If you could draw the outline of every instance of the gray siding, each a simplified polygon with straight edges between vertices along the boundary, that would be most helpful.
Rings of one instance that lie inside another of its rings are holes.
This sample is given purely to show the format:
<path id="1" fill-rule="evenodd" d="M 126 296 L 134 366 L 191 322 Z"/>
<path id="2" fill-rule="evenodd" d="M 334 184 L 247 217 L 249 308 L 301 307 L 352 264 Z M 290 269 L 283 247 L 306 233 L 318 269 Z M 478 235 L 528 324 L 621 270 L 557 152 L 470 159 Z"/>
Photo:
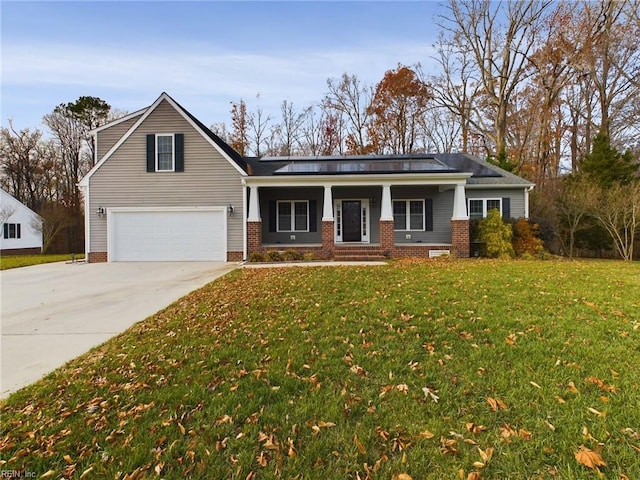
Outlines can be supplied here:
<path id="1" fill-rule="evenodd" d="M 99 161 L 117 142 L 139 119 L 142 114 L 133 118 L 102 130 L 97 133 L 97 160 Z"/>
<path id="2" fill-rule="evenodd" d="M 297 245 L 304 244 L 318 244 L 322 243 L 322 227 L 321 223 L 323 207 L 323 197 L 324 193 L 323 188 L 311 187 L 302 187 L 298 188 L 261 188 L 259 192 L 260 202 L 260 209 L 262 221 L 262 243 L 269 244 Z M 317 232 L 270 232 L 270 214 L 269 207 L 273 202 L 280 200 L 315 200 L 316 204 Z M 295 235 L 295 240 L 291 240 L 291 235 Z"/>
<path id="3" fill-rule="evenodd" d="M 521 218 L 525 216 L 525 188 L 509 189 L 505 189 L 493 188 L 489 189 L 485 188 L 479 189 L 474 189 L 466 188 L 466 199 L 480 199 L 503 198 L 510 198 L 510 202 L 511 218 Z"/>
<path id="4" fill-rule="evenodd" d="M 138 128 L 90 178 L 90 252 L 107 252 L 107 219 L 98 217 L 95 210 L 99 207 L 194 206 L 226 206 L 233 203 L 237 213 L 227 219 L 227 251 L 243 251 L 243 220 L 242 216 L 243 192 L 240 173 L 167 102 L 163 101 Z M 146 173 L 146 135 L 156 133 L 184 133 L 184 173 Z"/>
<path id="5" fill-rule="evenodd" d="M 394 234 L 394 240 L 396 244 L 410 244 L 419 243 L 434 244 L 451 243 L 451 220 L 453 209 L 453 190 L 447 190 L 441 193 L 438 187 L 428 186 L 419 186 L 397 187 L 392 186 L 391 191 L 392 199 L 402 199 L 406 200 L 415 199 L 432 199 L 433 213 L 433 231 L 396 231 Z M 411 239 L 406 239 L 407 234 L 411 234 Z"/>

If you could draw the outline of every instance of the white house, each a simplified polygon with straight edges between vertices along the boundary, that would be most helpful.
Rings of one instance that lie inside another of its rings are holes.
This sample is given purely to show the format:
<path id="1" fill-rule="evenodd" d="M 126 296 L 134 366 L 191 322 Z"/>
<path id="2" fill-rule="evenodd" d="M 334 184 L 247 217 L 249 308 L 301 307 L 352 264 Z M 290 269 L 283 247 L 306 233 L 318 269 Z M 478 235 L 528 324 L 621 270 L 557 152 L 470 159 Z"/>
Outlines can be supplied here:
<path id="1" fill-rule="evenodd" d="M 41 226 L 43 221 L 41 217 L 8 193 L 0 189 L 0 219 L 2 226 L 0 233 L 0 254 L 4 255 L 17 254 L 32 254 L 41 253 L 43 245 L 42 230 Z"/>

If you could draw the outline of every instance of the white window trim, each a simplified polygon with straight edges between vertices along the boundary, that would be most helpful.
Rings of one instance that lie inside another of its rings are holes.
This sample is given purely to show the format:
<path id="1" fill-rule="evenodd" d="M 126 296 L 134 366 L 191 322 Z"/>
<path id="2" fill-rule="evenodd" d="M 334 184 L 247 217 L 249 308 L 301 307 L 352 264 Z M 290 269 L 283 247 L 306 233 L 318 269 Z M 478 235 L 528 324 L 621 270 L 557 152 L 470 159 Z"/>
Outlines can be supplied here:
<path id="1" fill-rule="evenodd" d="M 278 200 L 276 203 L 276 232 L 289 232 L 294 233 L 298 232 L 300 233 L 309 232 L 309 225 L 310 221 L 309 216 L 309 200 Z M 306 229 L 296 230 L 295 227 L 295 203 L 306 203 Z M 279 205 L 285 203 L 290 204 L 291 210 L 291 229 L 285 230 L 280 228 L 280 224 Z"/>
<path id="2" fill-rule="evenodd" d="M 371 219 L 370 201 L 366 198 L 343 198 L 339 199 L 335 199 L 333 203 L 334 207 L 334 242 L 339 243 L 343 243 L 343 234 L 342 201 L 361 201 L 361 217 L 362 221 L 361 228 L 361 241 L 358 243 L 370 243 Z"/>
<path id="3" fill-rule="evenodd" d="M 470 205 L 471 201 L 482 201 L 482 218 L 486 218 L 488 212 L 487 207 L 487 203 L 490 201 L 499 201 L 499 209 L 501 217 L 503 212 L 503 207 L 502 198 L 467 198 L 467 211 L 470 218 L 471 218 L 471 212 Z"/>
<path id="4" fill-rule="evenodd" d="M 160 173 L 165 172 L 175 172 L 176 157 L 175 152 L 175 133 L 163 133 L 161 134 L 155 134 L 155 171 Z M 172 137 L 172 169 L 159 169 L 159 156 L 158 141 L 159 137 Z"/>
<path id="5" fill-rule="evenodd" d="M 392 212 L 393 210 L 393 204 L 396 202 L 405 202 L 406 210 L 405 214 L 406 222 L 405 224 L 407 228 L 403 229 L 396 229 L 394 220 L 394 231 L 402 232 L 405 231 L 426 231 L 426 207 L 424 199 L 417 198 L 409 199 L 392 199 Z M 410 223 L 410 202 L 421 202 L 422 206 L 422 229 L 412 229 Z M 394 218 L 395 221 L 395 215 Z"/>

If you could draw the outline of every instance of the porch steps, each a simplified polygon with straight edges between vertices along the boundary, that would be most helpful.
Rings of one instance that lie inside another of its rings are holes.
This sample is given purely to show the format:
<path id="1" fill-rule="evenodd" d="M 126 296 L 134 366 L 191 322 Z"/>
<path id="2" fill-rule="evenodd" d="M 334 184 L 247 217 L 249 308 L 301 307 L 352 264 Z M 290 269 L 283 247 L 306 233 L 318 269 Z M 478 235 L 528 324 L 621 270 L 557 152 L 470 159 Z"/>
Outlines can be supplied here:
<path id="1" fill-rule="evenodd" d="M 338 261 L 384 261 L 387 259 L 380 248 L 376 246 L 341 246 L 335 248 L 333 252 L 333 260 Z"/>

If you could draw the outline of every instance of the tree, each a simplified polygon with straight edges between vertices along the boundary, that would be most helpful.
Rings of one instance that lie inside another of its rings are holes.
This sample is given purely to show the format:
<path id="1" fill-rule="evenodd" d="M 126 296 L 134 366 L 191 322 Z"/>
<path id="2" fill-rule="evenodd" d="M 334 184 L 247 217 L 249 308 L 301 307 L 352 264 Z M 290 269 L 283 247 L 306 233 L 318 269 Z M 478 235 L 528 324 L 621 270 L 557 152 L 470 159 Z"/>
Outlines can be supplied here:
<path id="1" fill-rule="evenodd" d="M 246 155 L 248 152 L 248 118 L 246 104 L 242 98 L 239 103 L 231 102 L 231 132 L 229 136 L 230 146 L 242 156 Z"/>
<path id="2" fill-rule="evenodd" d="M 478 227 L 478 241 L 483 243 L 483 255 L 492 258 L 514 257 L 514 252 L 512 242 L 513 231 L 511 225 L 503 223 L 499 209 L 493 209 L 488 212 L 486 217 L 479 222 Z"/>
<path id="3" fill-rule="evenodd" d="M 338 118 L 340 124 L 344 123 L 346 130 L 345 142 L 347 152 L 351 154 L 360 154 L 367 153 L 366 127 L 368 120 L 367 107 L 370 103 L 372 92 L 371 88 L 364 84 L 354 75 L 344 73 L 339 80 L 331 78 L 327 80 L 328 92 L 325 96 L 323 102 L 325 108 L 332 112 L 331 116 Z"/>
<path id="4" fill-rule="evenodd" d="M 594 140 L 591 153 L 586 155 L 581 163 L 581 172 L 591 178 L 592 180 L 605 188 L 611 187 L 615 183 L 627 184 L 637 178 L 640 166 L 634 159 L 630 150 L 622 154 L 610 145 L 609 138 L 603 133 L 599 133 Z"/>
<path id="5" fill-rule="evenodd" d="M 421 121 L 427 110 L 432 97 L 429 87 L 421 81 L 415 71 L 408 67 L 399 64 L 396 69 L 387 71 L 376 87 L 371 103 L 365 110 L 370 117 L 367 127 L 372 152 L 381 153 L 391 153 L 404 154 L 414 152 L 420 127 L 424 125 Z"/>
<path id="6" fill-rule="evenodd" d="M 307 107 L 301 112 L 296 112 L 292 102 L 284 100 L 281 105 L 281 122 L 277 130 L 280 142 L 280 148 L 279 155 L 286 156 L 294 155 L 296 147 L 300 147 L 301 128 L 311 108 Z"/>
<path id="7" fill-rule="evenodd" d="M 75 102 L 67 103 L 65 108 L 66 112 L 75 118 L 81 127 L 82 136 L 89 150 L 90 156 L 89 164 L 91 168 L 95 164 L 96 158 L 96 153 L 95 138 L 89 134 L 90 131 L 104 124 L 109 120 L 111 107 L 108 103 L 98 97 L 88 96 L 81 96 Z"/>
<path id="8" fill-rule="evenodd" d="M 633 260 L 633 252 L 636 233 L 640 232 L 640 181 L 635 181 L 625 184 L 617 182 L 610 187 L 603 190 L 600 196 L 600 201 L 594 204 L 593 215 L 607 231 L 612 238 L 615 249 L 622 258 L 627 261 Z"/>
<path id="9" fill-rule="evenodd" d="M 441 27 L 456 39 L 459 45 L 466 45 L 470 54 L 475 61 L 474 69 L 480 85 L 485 110 L 476 122 L 478 127 L 485 123 L 481 116 L 486 114 L 487 120 L 481 131 L 493 144 L 493 152 L 497 154 L 507 147 L 508 127 L 508 109 L 513 95 L 526 76 L 526 68 L 529 56 L 538 40 L 536 34 L 540 27 L 544 14 L 551 1 L 530 0 L 507 3 L 506 12 L 501 11 L 502 3 L 491 2 L 487 0 L 450 0 L 447 16 L 441 16 Z M 506 17 L 505 27 L 501 27 L 501 15 Z"/>
<path id="10" fill-rule="evenodd" d="M 265 113 L 263 108 L 259 105 L 258 105 L 255 111 L 248 114 L 247 120 L 248 134 L 249 140 L 252 147 L 251 149 L 256 156 L 260 157 L 263 152 L 267 129 L 272 118 L 271 116 Z M 256 95 L 256 99 L 260 101 L 260 94 Z"/>
<path id="11" fill-rule="evenodd" d="M 592 209 L 592 200 L 598 196 L 598 187 L 586 177 L 570 176 L 563 179 L 560 192 L 553 202 L 557 218 L 558 238 L 561 244 L 563 251 L 571 258 L 573 257 L 576 243 L 576 237 L 578 233 L 594 226 L 590 216 Z"/>

